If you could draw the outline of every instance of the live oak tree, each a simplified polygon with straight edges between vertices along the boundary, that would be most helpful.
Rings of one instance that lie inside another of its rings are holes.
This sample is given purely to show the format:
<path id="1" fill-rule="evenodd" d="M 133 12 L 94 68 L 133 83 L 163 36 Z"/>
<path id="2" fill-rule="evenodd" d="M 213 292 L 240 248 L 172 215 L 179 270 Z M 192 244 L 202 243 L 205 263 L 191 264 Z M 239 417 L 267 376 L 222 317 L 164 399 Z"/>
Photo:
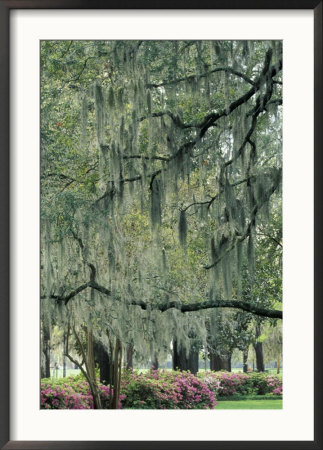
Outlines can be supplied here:
<path id="1" fill-rule="evenodd" d="M 78 344 L 80 360 L 76 361 L 89 381 L 96 407 L 101 407 L 94 371 L 94 340 L 106 350 L 114 367 L 111 380 L 115 393 L 111 406 L 116 408 L 123 348 L 133 348 L 138 357 L 147 358 L 169 352 L 171 342 L 188 357 L 194 345 L 207 346 L 210 320 L 220 311 L 243 311 L 264 318 L 282 318 L 281 308 L 274 308 L 272 299 L 255 300 L 244 296 L 242 264 L 246 261 L 250 287 L 257 278 L 255 263 L 260 230 L 266 228 L 272 207 L 279 202 L 282 176 L 281 157 L 282 47 L 278 41 L 42 41 L 41 48 L 41 304 L 43 330 L 48 329 L 54 322 L 64 328 L 67 340 L 74 339 Z"/>

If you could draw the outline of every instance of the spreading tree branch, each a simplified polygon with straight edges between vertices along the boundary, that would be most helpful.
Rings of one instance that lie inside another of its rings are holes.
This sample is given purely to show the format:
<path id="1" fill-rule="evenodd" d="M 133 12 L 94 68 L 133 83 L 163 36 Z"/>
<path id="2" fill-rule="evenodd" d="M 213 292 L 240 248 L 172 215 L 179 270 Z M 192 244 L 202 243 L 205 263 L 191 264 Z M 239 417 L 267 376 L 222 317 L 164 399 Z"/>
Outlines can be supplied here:
<path id="1" fill-rule="evenodd" d="M 170 156 L 167 162 L 169 164 L 170 162 L 186 153 L 191 152 L 195 145 L 199 143 L 209 128 L 214 126 L 219 119 L 225 116 L 229 116 L 232 112 L 244 103 L 245 103 L 257 92 L 258 92 L 264 83 L 276 75 L 282 68 L 282 61 L 279 61 L 275 66 L 270 66 L 272 55 L 272 51 L 270 48 L 266 54 L 264 65 L 262 72 L 249 91 L 231 103 L 228 107 L 217 113 L 209 113 L 200 123 L 195 125 L 195 128 L 200 130 L 196 138 L 181 145 L 178 150 L 174 154 Z M 251 136 L 256 126 L 258 116 L 263 110 L 265 105 L 270 98 L 267 88 L 267 93 L 265 96 L 262 107 L 260 107 L 260 99 L 256 102 L 257 110 L 253 112 L 253 119 L 252 124 L 246 137 L 239 150 L 238 155 L 239 155 Z M 120 183 L 139 181 L 142 179 L 143 175 L 141 174 L 130 178 L 124 178 L 119 180 Z M 159 169 L 148 175 L 148 178 L 154 178 L 162 172 L 167 170 L 167 168 Z M 95 203 L 97 203 L 111 194 L 111 190 L 109 187 L 105 192 Z M 229 160 L 226 165 L 232 164 L 233 160 Z"/>
<path id="2" fill-rule="evenodd" d="M 243 79 L 251 85 L 255 85 L 255 82 L 248 77 L 244 74 L 230 67 L 219 67 L 201 74 L 188 75 L 188 76 L 175 79 L 171 80 L 166 80 L 160 83 L 149 83 L 145 86 L 148 88 L 155 88 L 172 85 L 178 84 L 178 83 L 187 81 L 189 82 L 196 81 L 202 78 L 208 77 L 212 74 L 219 72 L 224 72 L 232 74 L 237 76 Z"/>
<path id="3" fill-rule="evenodd" d="M 176 126 L 182 129 L 184 129 L 196 127 L 196 125 L 192 124 L 186 124 L 181 120 L 179 116 L 174 114 L 170 111 L 166 111 L 156 112 L 150 114 L 149 116 L 142 116 L 139 120 L 140 122 L 153 117 L 161 117 L 166 115 L 170 117 Z"/>
<path id="4" fill-rule="evenodd" d="M 140 309 L 147 310 L 149 306 L 152 309 L 164 312 L 172 308 L 176 309 L 183 313 L 197 311 L 214 308 L 235 308 L 264 317 L 282 319 L 282 311 L 267 309 L 248 302 L 237 300 L 215 300 L 183 304 L 179 302 L 173 301 L 165 303 L 149 304 L 141 300 L 134 300 L 129 303 L 129 305 L 142 307 Z M 84 284 L 80 287 L 74 290 L 66 296 L 51 295 L 50 298 L 54 299 L 58 302 L 62 302 L 66 305 L 69 300 L 88 287 L 96 290 L 107 296 L 111 296 L 112 294 L 110 290 L 92 281 Z"/>

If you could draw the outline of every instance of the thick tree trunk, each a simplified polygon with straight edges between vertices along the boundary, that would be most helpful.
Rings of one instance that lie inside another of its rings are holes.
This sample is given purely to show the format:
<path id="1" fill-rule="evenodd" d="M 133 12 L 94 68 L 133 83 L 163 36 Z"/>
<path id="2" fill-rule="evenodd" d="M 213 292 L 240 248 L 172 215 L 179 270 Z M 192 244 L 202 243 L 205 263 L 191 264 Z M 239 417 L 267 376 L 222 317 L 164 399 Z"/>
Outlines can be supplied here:
<path id="1" fill-rule="evenodd" d="M 133 369 L 133 344 L 128 344 L 126 348 L 126 369 Z"/>
<path id="2" fill-rule="evenodd" d="M 243 351 L 243 372 L 246 373 L 248 372 L 248 348 Z"/>
<path id="3" fill-rule="evenodd" d="M 264 372 L 265 368 L 264 367 L 263 352 L 262 343 L 258 342 L 257 342 L 254 347 L 255 348 L 256 358 L 256 367 L 258 372 Z"/>
<path id="4" fill-rule="evenodd" d="M 98 364 L 100 373 L 100 380 L 102 384 L 108 385 L 113 382 L 112 381 L 112 370 L 110 358 L 109 354 L 100 342 L 95 342 L 94 347 L 95 362 Z"/>
<path id="5" fill-rule="evenodd" d="M 198 362 L 199 354 L 198 350 L 190 350 L 188 357 L 187 357 L 185 349 L 179 347 L 177 342 L 174 338 L 173 345 L 173 370 L 178 370 L 185 371 L 189 370 L 192 374 L 196 374 L 198 371 Z"/>
<path id="6" fill-rule="evenodd" d="M 256 356 L 256 363 L 257 371 L 260 372 L 264 372 L 265 368 L 264 366 L 263 351 L 263 347 L 262 342 L 256 342 L 254 345 L 255 352 Z M 260 325 L 257 325 L 256 328 L 256 340 L 261 334 L 261 330 Z"/>
<path id="7" fill-rule="evenodd" d="M 210 370 L 215 371 L 220 371 L 222 370 L 231 371 L 231 354 L 227 354 L 219 355 L 214 353 L 210 353 Z"/>

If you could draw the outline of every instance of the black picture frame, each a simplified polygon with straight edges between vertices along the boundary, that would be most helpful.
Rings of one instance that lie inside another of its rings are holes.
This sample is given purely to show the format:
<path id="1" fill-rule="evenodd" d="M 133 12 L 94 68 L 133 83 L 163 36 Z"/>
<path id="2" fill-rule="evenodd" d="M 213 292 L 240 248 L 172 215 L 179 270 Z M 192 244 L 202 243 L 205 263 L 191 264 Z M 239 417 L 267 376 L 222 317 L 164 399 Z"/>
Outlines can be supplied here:
<path id="1" fill-rule="evenodd" d="M 145 0 L 74 0 L 0 0 L 0 230 L 1 234 L 0 245 L 0 412 L 0 447 L 4 449 L 71 449 L 143 450 L 162 449 L 191 450 L 195 449 L 208 450 L 214 449 L 221 450 L 233 449 L 246 450 L 258 449 L 269 450 L 289 449 L 298 450 L 323 449 L 322 414 L 322 382 L 323 378 L 322 367 L 323 354 L 322 333 L 323 308 L 321 299 L 322 283 L 321 271 L 323 266 L 322 231 L 322 209 L 321 204 L 323 155 L 322 134 L 323 125 L 322 107 L 323 103 L 322 86 L 322 42 L 323 2 L 318 0 L 262 0 L 217 0 L 213 3 L 209 0 L 200 0 L 196 8 L 197 2 L 187 1 L 154 0 L 153 4 Z M 9 394 L 9 302 L 10 232 L 9 215 L 10 211 L 9 168 L 10 153 L 9 148 L 9 114 L 10 110 L 9 97 L 10 76 L 9 71 L 10 54 L 9 49 L 9 21 L 10 11 L 14 9 L 309 9 L 314 11 L 314 172 L 314 204 L 315 244 L 314 263 L 315 267 L 314 292 L 315 296 L 314 313 L 314 383 L 315 387 L 314 410 L 314 441 L 153 441 L 11 441 L 9 431 L 9 415 L 10 411 Z"/>

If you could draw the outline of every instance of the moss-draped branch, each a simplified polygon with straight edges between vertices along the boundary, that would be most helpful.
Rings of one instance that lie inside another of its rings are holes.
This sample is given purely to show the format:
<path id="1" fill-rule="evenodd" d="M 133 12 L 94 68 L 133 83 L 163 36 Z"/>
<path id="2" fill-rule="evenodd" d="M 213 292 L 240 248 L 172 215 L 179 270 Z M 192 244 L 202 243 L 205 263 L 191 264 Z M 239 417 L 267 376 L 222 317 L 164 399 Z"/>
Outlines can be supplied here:
<path id="1" fill-rule="evenodd" d="M 198 131 L 196 138 L 181 145 L 177 151 L 172 155 L 164 158 L 160 156 L 152 159 L 164 160 L 167 164 L 175 159 L 180 157 L 184 154 L 189 154 L 192 150 L 201 140 L 209 129 L 215 126 L 218 120 L 223 117 L 228 116 L 240 106 L 245 103 L 258 92 L 267 80 L 271 79 L 279 73 L 282 69 L 282 60 L 280 60 L 274 65 L 270 65 L 272 58 L 272 49 L 269 49 L 266 54 L 263 69 L 260 75 L 255 81 L 247 80 L 253 86 L 246 93 L 232 102 L 229 107 L 217 112 L 213 112 L 205 116 L 201 122 L 194 124 L 186 124 L 182 122 L 180 118 L 169 111 L 151 113 L 150 117 L 160 117 L 164 115 L 170 116 L 176 126 L 181 129 L 190 128 L 194 128 Z M 261 102 L 259 97 L 256 102 L 256 109 L 249 112 L 253 117 L 252 124 L 239 150 L 238 155 L 241 153 L 256 128 L 258 115 L 270 104 L 272 92 L 267 90 L 266 94 Z M 118 183 L 127 183 L 142 180 L 143 175 L 141 174 L 128 178 L 121 178 Z M 157 176 L 168 169 L 167 168 L 159 169 L 148 175 L 148 178 Z M 111 188 L 109 187 L 103 195 L 95 201 L 96 203 L 111 195 Z M 164 84 L 173 84 L 185 80 L 179 79 Z M 145 155 L 131 155 L 131 158 L 141 158 Z M 281 104 L 282 99 L 274 99 L 274 103 Z M 225 167 L 231 164 L 235 160 L 233 159 L 225 163 Z M 139 118 L 140 122 L 144 120 L 149 116 Z M 228 68 L 221 68 L 218 70 L 228 70 Z M 126 154 L 125 159 L 130 158 Z"/>
<path id="2" fill-rule="evenodd" d="M 201 302 L 196 302 L 184 304 L 176 301 L 171 301 L 152 305 L 140 300 L 132 300 L 129 304 L 133 306 L 140 306 L 142 310 L 147 310 L 149 308 L 163 312 L 173 308 L 183 313 L 215 308 L 236 308 L 262 317 L 282 319 L 283 313 L 279 310 L 275 310 L 262 307 L 249 302 L 238 300 L 212 300 Z M 63 303 L 66 305 L 71 299 L 86 289 L 91 288 L 107 296 L 111 296 L 112 292 L 108 289 L 92 280 L 79 286 L 79 287 L 71 291 L 69 294 L 62 296 L 52 294 L 50 298 Z"/>

